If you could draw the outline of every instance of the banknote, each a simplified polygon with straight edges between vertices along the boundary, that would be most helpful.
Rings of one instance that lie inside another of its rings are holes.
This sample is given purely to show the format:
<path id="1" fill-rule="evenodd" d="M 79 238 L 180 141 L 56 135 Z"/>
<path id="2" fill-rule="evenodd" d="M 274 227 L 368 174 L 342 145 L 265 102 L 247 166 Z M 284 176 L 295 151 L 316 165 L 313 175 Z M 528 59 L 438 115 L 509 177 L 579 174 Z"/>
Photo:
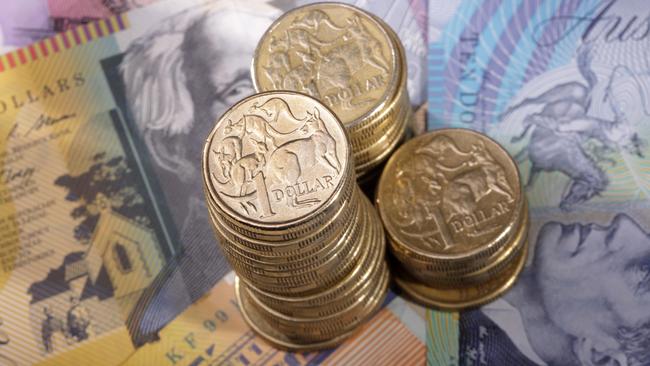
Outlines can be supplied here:
<path id="1" fill-rule="evenodd" d="M 649 150 L 650 128 L 650 67 L 647 62 L 650 37 L 647 9 L 642 1 L 561 1 L 482 1 L 433 1 L 429 3 L 428 45 L 428 128 L 463 127 L 485 132 L 503 145 L 516 158 L 531 210 L 530 252 L 527 264 L 517 284 L 501 299 L 476 310 L 460 313 L 457 321 L 458 337 L 451 352 L 436 344 L 428 344 L 428 359 L 432 364 L 459 365 L 593 365 L 597 364 L 650 365 L 649 343 L 648 274 L 650 255 Z M 431 318 L 427 327 L 435 339 L 435 318 Z"/>
<path id="2" fill-rule="evenodd" d="M 155 0 L 28 0 L 17 2 L 4 2 L 3 10 L 0 14 L 0 54 L 10 50 L 30 44 L 81 24 L 86 24 L 99 19 L 103 19 L 150 3 Z"/>
<path id="3" fill-rule="evenodd" d="M 649 39 L 645 34 L 645 23 L 637 19 L 637 4 L 633 1 L 548 1 L 514 1 L 460 2 L 453 8 L 450 2 L 445 2 L 450 19 L 438 21 L 438 39 L 431 39 L 429 54 L 429 127 L 448 125 L 468 127 L 486 132 L 506 146 L 519 162 L 531 207 L 559 207 L 564 210 L 574 210 L 647 198 L 650 186 L 647 154 L 650 131 L 648 102 L 649 68 L 646 62 Z"/>
<path id="4" fill-rule="evenodd" d="M 259 38 L 275 18 L 295 4 L 291 1 L 161 1 L 123 14 L 76 27 L 0 57 L 0 185 L 0 361 L 9 364 L 119 364 L 137 348 L 162 338 L 158 332 L 212 288 L 231 270 L 219 250 L 209 223 L 200 177 L 200 156 L 204 139 L 217 117 L 235 102 L 253 91 L 249 73 L 250 60 Z M 414 98 L 425 99 L 415 91 Z"/>
<path id="5" fill-rule="evenodd" d="M 277 350 L 269 345 L 248 328 L 240 314 L 234 294 L 233 286 L 234 274 L 227 275 L 204 297 L 188 308 L 168 325 L 159 332 L 160 340 L 140 347 L 124 364 L 125 366 L 148 365 L 285 365 L 289 366 L 322 364 L 327 365 L 424 365 L 426 352 L 424 321 L 426 314 L 425 309 L 392 294 L 388 296 L 385 307 L 368 322 L 351 338 L 335 349 L 322 352 L 302 353 L 289 353 Z"/>

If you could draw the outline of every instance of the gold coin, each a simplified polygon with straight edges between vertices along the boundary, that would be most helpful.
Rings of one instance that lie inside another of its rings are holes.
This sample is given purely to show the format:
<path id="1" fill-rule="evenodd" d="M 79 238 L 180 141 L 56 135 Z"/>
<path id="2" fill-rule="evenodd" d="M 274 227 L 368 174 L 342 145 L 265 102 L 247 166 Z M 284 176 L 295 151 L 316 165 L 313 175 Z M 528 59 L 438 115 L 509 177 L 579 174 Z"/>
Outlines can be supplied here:
<path id="1" fill-rule="evenodd" d="M 257 91 L 280 90 L 292 90 L 308 94 L 315 97 L 334 110 L 347 128 L 354 127 L 367 123 L 383 110 L 385 105 L 395 93 L 401 72 L 397 53 L 390 36 L 382 25 L 366 12 L 353 6 L 336 3 L 320 3 L 297 8 L 286 13 L 273 23 L 258 44 L 252 64 L 252 78 Z"/>
<path id="2" fill-rule="evenodd" d="M 521 190 L 519 173 L 513 160 L 498 143 L 474 131 L 462 129 L 441 129 L 419 136 L 402 145 L 389 160 L 381 176 L 377 190 L 376 202 L 381 218 L 390 237 L 409 249 L 410 256 L 446 267 L 456 261 L 464 262 L 479 261 L 489 257 L 506 245 L 519 228 L 524 204 Z"/>
<path id="3" fill-rule="evenodd" d="M 378 22 L 383 25 L 390 36 L 398 52 L 400 63 L 403 67 L 397 92 L 382 114 L 362 128 L 358 129 L 348 129 L 354 153 L 357 177 L 361 179 L 365 174 L 383 162 L 399 144 L 410 122 L 412 111 L 406 85 L 407 78 L 405 53 L 402 45 L 394 31 L 380 19 L 375 17 Z"/>
<path id="4" fill-rule="evenodd" d="M 355 306 L 344 313 L 336 314 L 327 318 L 303 319 L 287 317 L 277 313 L 271 313 L 267 309 L 260 307 L 260 303 L 255 301 L 250 293 L 239 282 L 239 292 L 244 303 L 248 304 L 248 313 L 255 313 L 276 331 L 286 337 L 295 341 L 312 342 L 322 342 L 354 329 L 369 318 L 381 305 L 386 295 L 389 281 L 387 270 L 377 283 L 374 293 L 359 299 Z"/>
<path id="5" fill-rule="evenodd" d="M 238 233 L 231 230 L 228 226 L 221 223 L 219 218 L 214 215 L 211 206 L 209 210 L 216 234 L 226 242 L 228 242 L 230 247 L 241 255 L 249 259 L 270 264 L 302 261 L 319 254 L 335 244 L 335 238 L 341 236 L 352 225 L 357 222 L 362 210 L 359 204 L 359 194 L 355 194 L 349 204 L 342 206 L 342 211 L 329 222 L 322 223 L 321 230 L 307 236 L 283 242 L 275 242 L 271 243 L 264 241 L 245 237 Z"/>
<path id="6" fill-rule="evenodd" d="M 379 133 L 370 137 L 361 143 L 359 143 L 359 147 L 354 149 L 354 158 L 357 165 L 366 163 L 366 162 L 384 151 L 380 148 L 390 145 L 395 140 L 400 138 L 406 128 L 408 115 L 410 115 L 409 108 L 404 109 L 397 118 L 389 125 L 387 129 L 379 131 Z"/>
<path id="7" fill-rule="evenodd" d="M 406 99 L 406 104 L 402 103 L 398 108 L 400 108 L 390 118 L 383 121 L 379 121 L 369 126 L 373 127 L 361 131 L 357 133 L 350 133 L 350 142 L 352 146 L 355 158 L 355 163 L 357 163 L 356 158 L 361 151 L 367 150 L 379 143 L 387 136 L 392 136 L 399 135 L 401 131 L 405 129 L 410 107 L 408 104 L 408 95 L 400 97 L 402 100 Z"/>
<path id="8" fill-rule="evenodd" d="M 508 261 L 513 257 L 517 255 L 517 251 L 521 250 L 521 244 L 527 239 L 529 223 L 528 205 L 524 197 L 524 208 L 522 212 L 522 220 L 517 225 L 518 229 L 516 234 L 498 251 L 487 257 L 480 260 L 473 260 L 453 262 L 452 265 L 443 266 L 439 261 L 433 262 L 423 260 L 420 258 L 411 256 L 407 247 L 392 239 L 388 240 L 390 244 L 391 252 L 395 257 L 405 264 L 405 269 L 413 269 L 412 274 L 416 271 L 426 272 L 425 276 L 429 275 L 433 277 L 454 281 L 464 281 L 469 277 L 487 272 L 498 272 L 497 267 L 506 265 L 502 261 Z"/>
<path id="9" fill-rule="evenodd" d="M 287 306 L 293 308 L 303 306 L 308 309 L 336 301 L 342 298 L 348 297 L 363 283 L 367 281 L 381 264 L 383 260 L 385 251 L 385 244 L 382 227 L 376 224 L 373 230 L 373 237 L 368 243 L 369 250 L 364 250 L 359 262 L 349 274 L 339 282 L 320 292 L 309 296 L 298 297 L 292 296 L 283 296 L 267 292 L 242 279 L 251 290 L 255 292 L 258 297 L 267 304 L 277 309 Z"/>
<path id="10" fill-rule="evenodd" d="M 349 164 L 346 169 L 342 174 L 344 176 L 343 181 L 338 189 L 333 192 L 328 202 L 319 210 L 309 217 L 301 219 L 297 221 L 280 224 L 273 226 L 253 225 L 247 222 L 242 221 L 228 212 L 224 212 L 213 200 L 209 188 L 205 188 L 209 206 L 211 207 L 214 215 L 222 224 L 227 226 L 232 231 L 239 234 L 244 237 L 252 239 L 270 242 L 284 242 L 311 235 L 322 231 L 322 223 L 330 221 L 339 213 L 351 198 L 355 188 L 355 177 L 350 175 L 354 165 L 351 154 L 348 158 Z M 285 210 L 292 211 L 293 205 L 287 203 Z M 299 204 L 305 204 L 304 201 Z"/>
<path id="11" fill-rule="evenodd" d="M 340 282 L 355 266 L 358 262 L 364 249 L 363 245 L 352 243 L 350 253 L 335 257 L 327 265 L 316 268 L 309 272 L 297 275 L 286 277 L 270 277 L 268 273 L 260 273 L 250 272 L 248 268 L 244 268 L 237 262 L 230 262 L 237 273 L 253 284 L 275 294 L 298 296 L 309 295 Z M 373 234 L 365 229 L 359 230 L 359 239 L 351 239 L 356 243 L 368 241 L 369 235 Z"/>
<path id="12" fill-rule="evenodd" d="M 367 243 L 368 249 L 364 251 L 357 265 L 345 278 L 328 288 L 311 296 L 297 297 L 282 296 L 264 291 L 242 278 L 248 289 L 254 293 L 257 298 L 268 306 L 278 311 L 286 313 L 290 311 L 298 316 L 300 315 L 316 314 L 321 308 L 334 306 L 347 303 L 366 284 L 375 281 L 374 279 L 382 272 L 384 247 L 384 242 L 381 228 L 373 230 L 376 234 L 372 240 Z"/>
<path id="13" fill-rule="evenodd" d="M 244 259 L 235 252 L 229 252 L 227 244 L 225 254 L 235 268 L 242 268 L 242 275 L 250 276 L 263 282 L 275 285 L 281 284 L 285 281 L 290 281 L 294 284 L 312 281 L 322 273 L 327 274 L 331 273 L 330 269 L 341 265 L 350 260 L 354 260 L 360 251 L 358 243 L 368 225 L 368 213 L 362 212 L 356 225 L 350 226 L 349 230 L 335 240 L 334 245 L 318 262 L 283 271 L 278 268 L 270 269 L 260 266 L 259 262 L 249 261 Z"/>
<path id="14" fill-rule="evenodd" d="M 272 230 L 308 221 L 326 208 L 346 180 L 344 175 L 350 164 L 349 158 L 350 152 L 345 131 L 335 114 L 316 100 L 301 94 L 290 92 L 269 92 L 251 96 L 241 101 L 227 111 L 216 123 L 206 142 L 203 154 L 203 170 L 208 196 L 220 211 L 241 223 Z"/>
<path id="15" fill-rule="evenodd" d="M 359 311 L 366 307 L 371 301 L 372 298 L 380 295 L 388 281 L 388 271 L 384 271 L 378 272 L 378 276 L 369 281 L 347 300 L 352 300 L 343 305 L 329 304 L 321 306 L 322 312 L 315 308 L 310 314 L 301 316 L 292 314 L 290 309 L 286 309 L 282 311 L 277 310 L 270 307 L 256 297 L 254 292 L 244 285 L 244 289 L 248 294 L 257 308 L 263 313 L 266 313 L 278 327 L 278 329 L 283 329 L 300 328 L 300 332 L 305 333 L 336 333 L 350 323 L 353 318 L 359 316 Z"/>
<path id="16" fill-rule="evenodd" d="M 354 155 L 355 163 L 355 170 L 359 176 L 359 171 L 366 171 L 386 160 L 392 153 L 403 139 L 407 126 L 412 115 L 412 112 L 408 111 L 405 118 L 398 122 L 393 127 L 393 129 L 366 148 L 364 150 L 356 151 Z"/>
<path id="17" fill-rule="evenodd" d="M 399 64 L 403 71 L 399 74 L 398 86 L 386 105 L 383 110 L 379 113 L 371 120 L 366 123 L 348 127 L 349 136 L 354 152 L 359 147 L 367 146 L 363 141 L 373 136 L 380 136 L 384 134 L 382 131 L 384 131 L 404 118 L 406 110 L 410 109 L 410 101 L 407 86 L 406 61 L 405 54 L 403 47 L 390 27 L 385 27 L 386 31 L 390 35 L 398 55 Z"/>
<path id="18" fill-rule="evenodd" d="M 356 286 L 352 287 L 345 295 L 328 302 L 316 306 L 312 305 L 308 305 L 294 301 L 280 306 L 273 302 L 269 302 L 257 292 L 249 286 L 246 287 L 250 292 L 270 309 L 287 315 L 287 316 L 299 318 L 323 318 L 343 311 L 353 306 L 360 294 L 368 293 L 372 291 L 372 286 L 377 283 L 382 274 L 388 271 L 386 263 L 378 262 L 378 264 L 372 268 L 372 272 L 367 272 L 363 282 L 354 283 Z"/>
<path id="19" fill-rule="evenodd" d="M 393 270 L 395 282 L 407 295 L 423 305 L 442 309 L 455 311 L 477 306 L 484 304 L 493 300 L 504 293 L 512 287 L 523 268 L 527 259 L 528 247 L 528 240 L 524 244 L 524 249 L 516 259 L 500 273 L 489 280 L 472 286 L 449 288 L 438 288 L 428 285 L 423 284 L 409 275 L 399 264 L 394 263 Z"/>
<path id="20" fill-rule="evenodd" d="M 433 285 L 437 287 L 462 286 L 466 286 L 480 283 L 486 281 L 502 272 L 510 263 L 518 258 L 524 249 L 528 234 L 529 227 L 528 215 L 526 211 L 526 216 L 520 227 L 516 236 L 512 238 L 512 243 L 505 247 L 492 258 L 474 266 L 459 272 L 445 272 L 433 271 L 420 267 L 421 263 L 416 263 L 412 260 L 402 261 L 402 268 L 410 273 L 409 274 L 423 283 Z"/>
<path id="21" fill-rule="evenodd" d="M 263 339 L 274 347 L 283 350 L 293 352 L 308 352 L 332 348 L 343 342 L 353 334 L 354 330 L 339 335 L 330 339 L 319 342 L 302 342 L 292 339 L 281 333 L 267 322 L 268 321 L 257 312 L 250 303 L 250 299 L 242 295 L 240 280 L 236 276 L 235 283 L 235 290 L 237 302 L 240 306 L 241 314 L 248 326 L 252 329 Z"/>

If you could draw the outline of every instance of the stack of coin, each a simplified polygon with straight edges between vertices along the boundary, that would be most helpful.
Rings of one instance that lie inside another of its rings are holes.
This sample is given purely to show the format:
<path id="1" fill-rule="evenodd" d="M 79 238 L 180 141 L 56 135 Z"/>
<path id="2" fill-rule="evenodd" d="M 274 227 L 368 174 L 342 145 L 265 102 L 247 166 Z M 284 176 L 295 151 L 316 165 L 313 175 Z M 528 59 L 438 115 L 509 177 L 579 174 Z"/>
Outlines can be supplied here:
<path id="1" fill-rule="evenodd" d="M 276 347 L 296 351 L 304 351 L 331 347 L 341 342 L 379 308 L 387 291 L 389 278 L 387 264 L 384 259 L 385 236 L 379 217 L 371 203 L 360 191 L 355 179 L 353 158 L 344 127 L 331 110 L 309 96 L 293 92 L 266 92 L 249 97 L 236 104 L 219 119 L 209 136 L 204 149 L 203 162 L 204 186 L 213 226 L 223 252 L 238 275 L 236 290 L 244 318 L 253 329 Z"/>
<path id="2" fill-rule="evenodd" d="M 492 300 L 511 286 L 524 265 L 528 245 L 527 236 L 529 224 L 527 202 L 522 192 L 518 170 L 513 160 L 498 143 L 479 133 L 463 129 L 441 129 L 416 137 L 400 147 L 389 160 L 381 176 L 376 196 L 376 203 L 387 232 L 396 282 L 405 293 L 426 305 L 455 310 L 478 305 Z"/>
<path id="3" fill-rule="evenodd" d="M 362 178 L 387 159 L 402 139 L 412 114 L 406 85 L 407 73 L 404 49 L 394 31 L 382 20 L 353 6 L 337 3 L 320 3 L 297 8 L 285 14 L 272 24 L 258 44 L 252 66 L 252 78 L 257 91 L 290 90 L 307 94 L 316 98 L 332 109 L 341 120 L 347 129 L 356 165 L 357 177 Z"/>

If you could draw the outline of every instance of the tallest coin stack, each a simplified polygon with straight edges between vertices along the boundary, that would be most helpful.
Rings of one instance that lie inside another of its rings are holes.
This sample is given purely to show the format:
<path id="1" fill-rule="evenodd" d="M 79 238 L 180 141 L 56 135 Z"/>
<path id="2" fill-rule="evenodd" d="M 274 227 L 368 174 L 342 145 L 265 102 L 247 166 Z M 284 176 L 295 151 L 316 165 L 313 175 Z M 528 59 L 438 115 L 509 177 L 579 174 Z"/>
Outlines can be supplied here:
<path id="1" fill-rule="evenodd" d="M 238 275 L 237 294 L 245 320 L 260 335 L 278 348 L 303 351 L 330 347 L 340 343 L 379 308 L 387 291 L 388 272 L 384 257 L 385 238 L 378 215 L 356 184 L 353 159 L 344 128 L 332 112 L 313 98 L 293 92 L 270 92 L 252 96 L 233 106 L 216 124 L 205 145 L 203 159 L 203 173 L 206 195 L 214 229 L 224 254 Z"/>

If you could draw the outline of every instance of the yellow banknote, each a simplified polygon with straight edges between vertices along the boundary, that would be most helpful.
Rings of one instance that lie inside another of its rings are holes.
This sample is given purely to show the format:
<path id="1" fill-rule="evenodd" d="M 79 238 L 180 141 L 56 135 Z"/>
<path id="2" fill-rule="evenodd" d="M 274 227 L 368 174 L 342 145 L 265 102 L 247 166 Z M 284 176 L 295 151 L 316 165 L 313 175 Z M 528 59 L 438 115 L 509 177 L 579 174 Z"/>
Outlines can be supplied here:
<path id="1" fill-rule="evenodd" d="M 0 57 L 0 365 L 107 365 L 130 364 L 177 365 L 233 363 L 305 364 L 311 362 L 353 364 L 361 358 L 389 363 L 400 348 L 409 349 L 415 362 L 424 356 L 425 333 L 424 311 L 396 297 L 354 338 L 333 352 L 295 355 L 277 352 L 256 337 L 241 321 L 233 297 L 229 266 L 219 250 L 210 225 L 200 178 L 200 155 L 204 139 L 217 117 L 235 102 L 253 92 L 248 65 L 261 35 L 278 16 L 297 4 L 293 1 L 163 0 L 119 16 L 78 27 Z"/>
<path id="2" fill-rule="evenodd" d="M 0 365 L 25 365 L 34 363 L 116 365 L 126 359 L 136 348 L 156 338 L 156 332 L 209 289 L 229 271 L 207 222 L 207 213 L 195 167 L 200 165 L 198 153 L 185 147 L 200 145 L 206 125 L 205 108 L 219 112 L 210 105 L 171 105 L 175 93 L 186 93 L 184 66 L 201 60 L 169 45 L 181 45 L 188 38 L 211 32 L 216 38 L 238 36 L 213 27 L 214 20 L 237 17 L 251 21 L 238 26 L 242 34 L 258 27 L 260 33 L 280 11 L 261 0 L 240 5 L 232 1 L 186 1 L 164 1 L 123 15 L 88 24 L 0 56 Z M 222 83 L 240 82 L 238 74 L 219 77 Z M 223 60 L 238 69 L 242 65 L 224 52 Z M 251 54 L 256 34 L 248 35 Z M 179 110 L 195 112 L 181 119 Z M 156 124 L 172 121 L 165 128 Z M 233 22 L 224 25 L 232 31 Z"/>
<path id="3" fill-rule="evenodd" d="M 138 349 L 124 364 L 129 366 L 144 365 L 230 365 L 234 366 L 257 365 L 285 365 L 289 366 L 313 364 L 336 365 L 423 365 L 426 359 L 425 324 L 425 310 L 391 294 L 386 306 L 356 333 L 353 337 L 337 348 L 324 352 L 300 353 L 289 353 L 277 350 L 256 335 L 245 323 L 239 312 L 234 291 L 234 274 L 229 274 L 221 281 L 203 298 L 190 307 L 159 332 L 160 339 Z"/>

